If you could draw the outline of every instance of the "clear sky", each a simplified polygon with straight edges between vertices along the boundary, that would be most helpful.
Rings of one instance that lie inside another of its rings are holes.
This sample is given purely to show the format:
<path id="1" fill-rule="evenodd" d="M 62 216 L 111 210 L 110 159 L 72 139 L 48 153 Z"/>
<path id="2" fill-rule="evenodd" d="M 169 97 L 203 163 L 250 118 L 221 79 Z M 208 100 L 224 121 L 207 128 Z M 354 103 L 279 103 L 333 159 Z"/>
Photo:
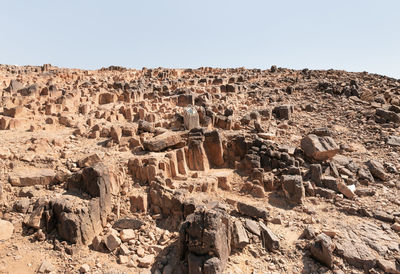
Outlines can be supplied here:
<path id="1" fill-rule="evenodd" d="M 277 0 L 273 1 L 265 0 L 135 0 L 128 1 L 110 0 L 0 0 L 0 64 L 39 65 L 47 63 L 62 67 L 93 69 L 114 65 L 119 65 L 132 68 L 153 67 L 190 67 L 195 68 L 203 66 L 224 67 L 268 68 L 272 65 L 298 69 L 344 69 L 350 71 L 367 71 L 400 78 L 400 0 Z"/>

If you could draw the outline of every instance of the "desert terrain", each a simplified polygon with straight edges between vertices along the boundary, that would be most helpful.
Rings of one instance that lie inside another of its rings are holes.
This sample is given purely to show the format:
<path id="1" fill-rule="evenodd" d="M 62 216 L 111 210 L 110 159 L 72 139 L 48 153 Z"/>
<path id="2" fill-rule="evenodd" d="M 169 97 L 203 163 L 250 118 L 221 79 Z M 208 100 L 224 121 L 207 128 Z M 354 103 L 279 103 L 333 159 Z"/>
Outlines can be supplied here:
<path id="1" fill-rule="evenodd" d="M 267 70 L 239 68 L 223 69 L 205 67 L 194 69 L 131 69 L 115 66 L 94 70 L 58 68 L 48 64 L 41 66 L 0 65 L 0 273 L 278 273 L 400 273 L 400 127 L 400 80 L 365 72 L 360 73 L 332 70 L 293 70 L 273 66 Z"/>

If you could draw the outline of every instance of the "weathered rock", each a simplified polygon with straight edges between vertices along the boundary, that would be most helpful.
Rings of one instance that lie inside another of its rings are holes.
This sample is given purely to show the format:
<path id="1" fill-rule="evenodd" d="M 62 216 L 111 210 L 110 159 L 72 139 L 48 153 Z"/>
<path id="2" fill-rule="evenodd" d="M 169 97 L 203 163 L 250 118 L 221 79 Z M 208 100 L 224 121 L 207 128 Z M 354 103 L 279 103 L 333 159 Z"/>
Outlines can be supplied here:
<path id="1" fill-rule="evenodd" d="M 232 242 L 232 246 L 234 249 L 239 248 L 239 249 L 243 248 L 249 243 L 249 239 L 246 231 L 243 226 L 241 221 L 239 220 L 237 220 L 233 222 Z"/>
<path id="2" fill-rule="evenodd" d="M 155 128 L 154 124 L 143 120 L 139 120 L 138 123 L 138 130 L 142 132 L 146 132 L 153 133 L 155 132 Z"/>
<path id="3" fill-rule="evenodd" d="M 306 227 L 302 233 L 299 238 L 301 239 L 305 239 L 310 240 L 315 238 L 316 236 L 315 229 L 311 226 L 310 225 Z"/>
<path id="4" fill-rule="evenodd" d="M 112 251 L 119 247 L 121 243 L 121 239 L 115 235 L 111 233 L 105 237 L 105 244 L 108 249 L 108 250 Z"/>
<path id="5" fill-rule="evenodd" d="M 78 160 L 78 165 L 80 168 L 92 166 L 97 163 L 101 162 L 101 160 L 98 154 L 96 153 L 91 155 L 90 155 L 82 159 Z"/>
<path id="6" fill-rule="evenodd" d="M 90 266 L 88 264 L 84 264 L 79 268 L 79 272 L 82 273 L 89 273 L 90 271 Z"/>
<path id="7" fill-rule="evenodd" d="M 138 261 L 138 266 L 143 268 L 147 268 L 151 266 L 153 264 L 154 260 L 154 255 L 147 255 L 142 258 L 139 258 Z"/>
<path id="8" fill-rule="evenodd" d="M 317 184 L 318 185 L 322 184 L 321 183 L 322 173 L 322 168 L 320 164 L 313 164 L 311 165 L 310 166 L 310 172 L 311 180 Z"/>
<path id="9" fill-rule="evenodd" d="M 119 219 L 114 223 L 113 228 L 118 229 L 131 229 L 136 230 L 142 227 L 144 223 L 142 220 L 130 218 L 121 218 L 123 219 Z"/>
<path id="10" fill-rule="evenodd" d="M 311 253 L 314 258 L 321 262 L 329 267 L 333 267 L 333 257 L 334 245 L 332 242 L 331 238 L 323 233 L 320 233 L 315 239 L 311 245 L 310 250 Z"/>
<path id="11" fill-rule="evenodd" d="M 305 196 L 305 191 L 302 180 L 302 177 L 298 175 L 285 175 L 281 176 L 282 188 L 288 200 L 294 203 L 301 204 Z"/>
<path id="12" fill-rule="evenodd" d="M 278 106 L 274 108 L 272 112 L 276 117 L 277 119 L 290 120 L 291 116 L 291 115 L 293 112 L 293 106 L 287 105 L 281 105 L 283 106 Z"/>
<path id="13" fill-rule="evenodd" d="M 266 226 L 261 222 L 260 221 L 259 225 L 261 229 L 261 238 L 263 247 L 270 251 L 274 251 L 278 250 L 280 246 L 278 237 Z"/>
<path id="14" fill-rule="evenodd" d="M 107 224 L 107 217 L 111 210 L 111 172 L 107 167 L 100 163 L 92 167 L 85 168 L 80 176 L 76 176 L 72 179 L 67 188 L 86 192 L 92 198 L 84 200 L 75 195 L 68 195 L 57 196 L 49 200 L 38 199 L 35 208 L 32 214 L 23 222 L 27 225 L 36 228 L 44 227 L 49 231 L 56 228 L 60 237 L 72 243 L 88 245 L 92 243 L 93 238 L 101 231 L 103 226 Z"/>
<path id="15" fill-rule="evenodd" d="M 147 194 L 137 194 L 139 195 L 134 195 L 130 196 L 131 212 L 145 212 L 146 214 L 148 207 L 148 203 Z"/>
<path id="16" fill-rule="evenodd" d="M 337 185 L 338 189 L 345 197 L 349 199 L 353 199 L 355 195 L 354 191 L 352 189 L 353 186 L 355 190 L 355 186 L 354 185 L 350 186 L 347 186 L 344 182 L 340 181 L 339 181 Z"/>
<path id="17" fill-rule="evenodd" d="M 205 132 L 205 140 L 203 144 L 205 151 L 209 161 L 210 165 L 216 167 L 221 167 L 224 165 L 223 152 L 222 142 L 221 137 L 218 131 L 219 130 L 212 130 L 214 131 Z"/>
<path id="18" fill-rule="evenodd" d="M 261 235 L 261 233 L 259 225 L 256 221 L 248 219 L 246 219 L 245 222 L 245 226 L 247 230 L 256 235 L 259 236 Z"/>
<path id="19" fill-rule="evenodd" d="M 11 156 L 12 155 L 9 149 L 5 147 L 0 147 L 0 159 L 9 159 Z"/>
<path id="20" fill-rule="evenodd" d="M 189 267 L 189 273 L 203 273 L 204 269 L 208 269 L 206 273 L 222 273 L 225 267 L 230 253 L 231 233 L 231 226 L 229 218 L 227 214 L 223 212 L 212 210 L 206 211 L 198 211 L 188 216 L 183 224 L 182 224 L 180 232 L 180 252 L 182 258 L 187 258 Z M 208 260 L 214 258 L 212 262 L 207 263 Z"/>
<path id="21" fill-rule="evenodd" d="M 14 227 L 12 223 L 8 221 L 2 220 L 0 218 L 0 242 L 3 241 L 5 241 L 11 238 L 12 235 L 14 230 Z"/>
<path id="22" fill-rule="evenodd" d="M 374 177 L 384 181 L 387 179 L 387 175 L 384 168 L 382 164 L 377 161 L 373 160 L 370 160 L 366 162 L 366 164 L 369 169 L 371 173 Z"/>
<path id="23" fill-rule="evenodd" d="M 207 171 L 209 170 L 209 163 L 203 145 L 202 139 L 200 138 L 190 138 L 189 140 L 188 147 L 186 155 L 187 164 L 190 170 Z"/>
<path id="24" fill-rule="evenodd" d="M 164 133 L 159 135 L 151 139 L 147 140 L 146 139 L 143 143 L 144 148 L 149 151 L 153 151 L 158 152 L 174 146 L 178 144 L 182 141 L 180 134 L 173 132 L 166 132 Z"/>
<path id="25" fill-rule="evenodd" d="M 241 202 L 237 202 L 237 206 L 238 212 L 246 216 L 248 216 L 254 218 L 258 218 L 267 219 L 269 216 L 269 212 L 263 208 L 248 204 Z"/>
<path id="26" fill-rule="evenodd" d="M 9 182 L 14 186 L 25 186 L 44 185 L 48 185 L 55 181 L 56 174 L 53 170 L 49 169 L 48 169 L 27 168 L 29 169 L 22 169 L 14 170 L 9 176 Z"/>
<path id="27" fill-rule="evenodd" d="M 115 143 L 119 144 L 121 140 L 122 136 L 122 129 L 121 127 L 113 126 L 112 126 L 110 130 L 110 134 L 111 138 Z"/>
<path id="28" fill-rule="evenodd" d="M 400 274 L 400 267 L 397 263 L 397 266 L 395 261 L 390 261 L 383 259 L 378 259 L 377 262 L 377 264 L 379 267 L 381 269 L 386 273 Z"/>
<path id="29" fill-rule="evenodd" d="M 134 230 L 132 229 L 123 229 L 120 233 L 120 240 L 121 238 L 122 242 L 126 242 L 135 238 L 136 238 L 136 234 Z"/>
<path id="30" fill-rule="evenodd" d="M 335 142 L 331 137 L 319 137 L 315 135 L 310 134 L 301 140 L 301 147 L 306 155 L 316 160 L 323 161 L 329 159 L 333 157 L 338 153 L 339 149 L 338 145 Z"/>
<path id="31" fill-rule="evenodd" d="M 400 146 L 400 137 L 392 135 L 390 136 L 388 136 L 387 139 L 386 143 L 391 146 L 395 146 L 396 147 Z"/>
<path id="32" fill-rule="evenodd" d="M 38 270 L 38 273 L 50 273 L 56 270 L 56 269 L 52 263 L 46 260 L 44 260 L 40 266 Z"/>
<path id="33" fill-rule="evenodd" d="M 184 114 L 184 124 L 186 129 L 189 130 L 199 127 L 200 123 L 199 122 L 199 115 L 196 109 L 192 107 L 189 107 L 185 109 Z"/>
<path id="34" fill-rule="evenodd" d="M 400 116 L 396 113 L 392 111 L 381 109 L 376 109 L 376 114 L 375 112 L 376 117 L 375 118 L 376 122 L 381 123 L 386 123 L 391 122 L 396 123 L 400 123 Z"/>

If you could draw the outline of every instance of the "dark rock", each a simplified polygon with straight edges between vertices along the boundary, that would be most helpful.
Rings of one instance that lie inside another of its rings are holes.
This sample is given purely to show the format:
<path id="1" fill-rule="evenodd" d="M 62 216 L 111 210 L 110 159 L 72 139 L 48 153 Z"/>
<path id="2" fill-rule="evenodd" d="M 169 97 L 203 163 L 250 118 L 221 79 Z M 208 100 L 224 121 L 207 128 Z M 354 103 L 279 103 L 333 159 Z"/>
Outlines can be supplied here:
<path id="1" fill-rule="evenodd" d="M 258 224 L 260 225 L 261 233 L 261 238 L 263 247 L 270 251 L 275 251 L 279 249 L 279 240 L 277 236 L 267 227 L 261 222 Z"/>
<path id="2" fill-rule="evenodd" d="M 253 218 L 257 218 L 266 219 L 269 217 L 269 213 L 263 208 L 262 208 L 248 204 L 242 202 L 238 202 L 237 205 L 238 212 L 246 216 L 252 217 Z"/>
<path id="3" fill-rule="evenodd" d="M 224 212 L 213 210 L 208 210 L 206 211 L 197 211 L 187 217 L 180 230 L 180 245 L 179 247 L 181 258 L 187 258 L 189 269 L 189 273 L 207 273 L 202 270 L 208 273 L 222 273 L 225 267 L 230 254 L 231 238 L 231 223 L 228 215 Z"/>
<path id="4" fill-rule="evenodd" d="M 382 164 L 377 161 L 373 160 L 370 160 L 366 162 L 366 164 L 369 169 L 371 173 L 374 177 L 384 181 L 387 179 L 387 175 L 384 168 Z"/>
<path id="5" fill-rule="evenodd" d="M 311 178 L 310 179 L 318 185 L 320 185 L 322 176 L 322 168 L 320 164 L 314 164 L 310 165 L 310 174 Z"/>
<path id="6" fill-rule="evenodd" d="M 244 248 L 248 243 L 249 245 L 249 239 L 247 233 L 240 220 L 237 220 L 233 222 L 232 233 L 232 248 L 235 249 L 240 249 Z"/>
<path id="7" fill-rule="evenodd" d="M 310 248 L 310 251 L 313 257 L 324 264 L 331 268 L 333 265 L 333 255 L 334 245 L 330 237 L 323 233 L 320 233 L 315 239 L 312 244 Z"/>
<path id="8" fill-rule="evenodd" d="M 376 109 L 375 115 L 375 119 L 377 123 L 387 123 L 391 122 L 396 123 L 400 123 L 400 116 L 396 113 L 392 111 L 381 109 Z"/>
<path id="9" fill-rule="evenodd" d="M 282 186 L 283 192 L 284 190 L 285 195 L 289 201 L 298 204 L 302 203 L 303 200 L 305 196 L 305 191 L 302 180 L 302 177 L 298 175 L 283 175 L 281 178 Z"/>
<path id="10" fill-rule="evenodd" d="M 141 228 L 143 226 L 144 222 L 138 219 L 128 218 L 121 218 L 123 219 L 119 219 L 114 223 L 113 228 L 118 230 L 127 229 L 132 229 L 137 230 Z"/>
<path id="11" fill-rule="evenodd" d="M 275 116 L 277 119 L 284 120 L 290 120 L 292 114 L 294 109 L 293 106 L 289 105 L 281 105 L 283 106 L 278 106 L 274 108 L 272 112 Z"/>

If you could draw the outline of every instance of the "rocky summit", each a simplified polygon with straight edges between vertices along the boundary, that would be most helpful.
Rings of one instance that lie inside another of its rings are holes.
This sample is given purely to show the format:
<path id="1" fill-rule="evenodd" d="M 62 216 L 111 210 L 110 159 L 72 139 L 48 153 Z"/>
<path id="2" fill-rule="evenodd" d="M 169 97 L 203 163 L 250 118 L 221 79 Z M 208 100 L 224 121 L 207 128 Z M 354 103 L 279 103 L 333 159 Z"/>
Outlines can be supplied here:
<path id="1" fill-rule="evenodd" d="M 192 273 L 400 273 L 400 80 L 365 72 L 357 73 L 333 70 L 293 70 L 273 66 L 267 70 L 238 68 L 222 69 L 205 67 L 196 69 L 130 69 L 114 66 L 97 70 L 64 69 L 47 64 L 42 66 L 0 65 L 0 273 Z"/>

